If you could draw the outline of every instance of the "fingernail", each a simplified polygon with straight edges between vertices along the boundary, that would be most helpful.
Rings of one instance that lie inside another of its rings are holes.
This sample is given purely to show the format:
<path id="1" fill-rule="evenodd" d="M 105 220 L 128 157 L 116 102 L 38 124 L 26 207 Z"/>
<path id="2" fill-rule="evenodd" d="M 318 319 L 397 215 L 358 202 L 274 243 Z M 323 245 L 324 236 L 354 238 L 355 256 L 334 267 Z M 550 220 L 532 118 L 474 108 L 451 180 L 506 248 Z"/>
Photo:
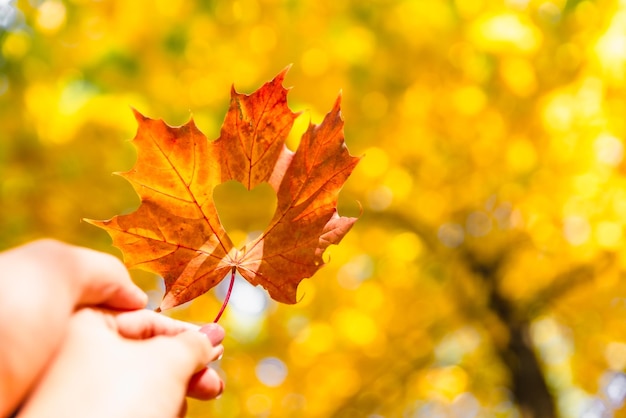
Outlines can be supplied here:
<path id="1" fill-rule="evenodd" d="M 204 334 L 208 337 L 213 346 L 216 346 L 222 342 L 225 336 L 225 331 L 219 324 L 211 323 L 200 327 L 199 331 Z"/>
<path id="2" fill-rule="evenodd" d="M 225 386 L 224 382 L 221 379 L 220 381 L 220 388 L 217 395 L 216 395 L 215 399 L 218 399 L 222 396 Z"/>

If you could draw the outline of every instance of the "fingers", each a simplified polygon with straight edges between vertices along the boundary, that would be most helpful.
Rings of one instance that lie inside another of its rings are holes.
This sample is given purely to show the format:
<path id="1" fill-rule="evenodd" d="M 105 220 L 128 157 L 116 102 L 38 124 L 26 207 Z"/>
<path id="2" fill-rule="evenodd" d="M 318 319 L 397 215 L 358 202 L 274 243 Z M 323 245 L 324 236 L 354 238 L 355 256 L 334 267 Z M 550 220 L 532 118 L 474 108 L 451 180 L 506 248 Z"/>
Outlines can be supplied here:
<path id="1" fill-rule="evenodd" d="M 225 336 L 225 331 L 219 324 L 211 323 L 201 327 L 183 321 L 177 320 L 149 310 L 143 310 L 124 312 L 115 315 L 117 330 L 122 337 L 132 339 L 146 339 L 158 336 L 174 336 L 186 331 L 194 331 L 206 336 L 213 347 L 218 347 L 223 350 L 221 344 Z"/>
<path id="2" fill-rule="evenodd" d="M 187 395 L 202 400 L 213 399 L 221 394 L 224 388 L 224 383 L 214 369 L 206 367 L 207 363 L 217 360 L 223 354 L 223 348 L 221 344 L 225 335 L 225 331 L 220 325 L 212 323 L 200 327 L 181 321 L 176 320 L 148 310 L 126 312 L 115 315 L 117 330 L 122 337 L 133 339 L 148 339 L 161 336 L 165 336 L 179 338 L 176 342 L 183 345 L 182 354 L 186 360 L 197 359 L 186 364 L 188 373 L 187 378 L 193 373 L 187 386 Z M 178 358 L 167 361 L 180 361 Z M 207 344 L 209 349 L 207 354 L 206 348 Z"/>
<path id="3" fill-rule="evenodd" d="M 225 385 L 223 381 L 214 369 L 208 367 L 204 367 L 193 375 L 189 381 L 187 391 L 187 396 L 202 400 L 208 400 L 217 398 L 222 394 Z M 223 351 L 223 347 L 221 343 L 224 337 L 224 331 L 222 327 L 217 324 L 213 323 L 204 326 L 200 328 L 200 332 L 206 335 L 214 347 L 212 355 L 211 361 L 215 361 L 222 357 Z"/>
<path id="4" fill-rule="evenodd" d="M 220 395 L 224 388 L 224 383 L 215 371 L 206 365 L 222 356 L 224 348 L 221 344 L 225 331 L 217 324 L 201 327 L 211 335 L 199 331 L 200 327 L 177 320 L 146 310 L 118 313 L 111 311 L 96 309 L 81 309 L 73 317 L 73 325 L 81 339 L 86 337 L 93 341 L 97 338 L 88 335 L 90 331 L 101 332 L 97 322 L 105 322 L 109 331 L 124 339 L 141 340 L 141 344 L 132 346 L 143 350 L 143 359 L 152 358 L 159 362 L 150 367 L 159 367 L 171 373 L 172 381 L 180 382 L 187 395 L 202 400 L 212 399 Z"/>
<path id="5" fill-rule="evenodd" d="M 163 337 L 158 337 L 151 340 L 155 345 L 159 344 L 160 358 L 180 373 L 180 377 L 187 383 L 193 374 L 205 368 L 208 363 L 218 357 L 224 349 L 220 346 L 214 348 L 207 337 L 197 331 L 185 331 L 175 336 Z"/>
<path id="6" fill-rule="evenodd" d="M 200 400 L 208 400 L 217 398 L 221 395 L 225 387 L 224 383 L 215 370 L 209 368 L 205 368 L 194 374 L 188 384 L 187 395 Z"/>
<path id="7" fill-rule="evenodd" d="M 180 378 L 187 383 L 187 395 L 202 400 L 212 399 L 220 395 L 224 388 L 224 383 L 217 373 L 206 364 L 216 360 L 224 353 L 222 344 L 214 346 L 206 334 L 194 330 L 192 331 L 185 331 L 161 340 L 163 353 L 159 357 L 180 374 Z M 212 334 L 219 335 L 218 328 L 214 328 Z"/>

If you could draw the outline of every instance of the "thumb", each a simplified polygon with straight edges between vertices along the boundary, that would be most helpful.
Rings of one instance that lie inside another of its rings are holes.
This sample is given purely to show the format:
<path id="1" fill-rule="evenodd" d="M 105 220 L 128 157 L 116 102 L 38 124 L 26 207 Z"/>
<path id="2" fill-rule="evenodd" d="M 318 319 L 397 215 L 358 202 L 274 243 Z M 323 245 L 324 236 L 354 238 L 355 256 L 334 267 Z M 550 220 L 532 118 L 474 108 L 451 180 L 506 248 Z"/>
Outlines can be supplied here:
<path id="1" fill-rule="evenodd" d="M 35 241 L 0 254 L 0 262 L 8 274 L 0 276 L 0 280 L 8 282 L 10 277 L 20 277 L 9 285 L 14 295 L 13 300 L 18 301 L 22 299 L 14 296 L 22 292 L 30 296 L 26 299 L 32 300 L 33 293 L 44 300 L 56 301 L 53 311 L 58 311 L 61 304 L 58 299 L 68 297 L 67 304 L 73 311 L 76 307 L 101 305 L 111 308 L 129 310 L 143 308 L 147 302 L 147 296 L 132 281 L 128 272 L 120 260 L 111 255 L 49 239 Z"/>
<path id="2" fill-rule="evenodd" d="M 121 261 L 112 255 L 80 247 L 70 246 L 68 256 L 73 258 L 73 264 L 79 284 L 80 293 L 78 299 L 78 305 L 101 305 L 116 309 L 136 309 L 143 308 L 147 302 L 147 295 L 137 286 L 133 283 L 127 270 Z"/>

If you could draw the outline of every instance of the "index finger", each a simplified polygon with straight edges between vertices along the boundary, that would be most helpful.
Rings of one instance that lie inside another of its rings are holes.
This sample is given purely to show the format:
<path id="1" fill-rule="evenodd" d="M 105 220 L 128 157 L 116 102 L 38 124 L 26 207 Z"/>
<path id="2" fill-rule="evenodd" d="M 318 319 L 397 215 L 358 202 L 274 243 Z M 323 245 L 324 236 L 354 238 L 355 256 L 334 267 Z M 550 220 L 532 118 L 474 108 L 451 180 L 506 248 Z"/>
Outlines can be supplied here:
<path id="1" fill-rule="evenodd" d="M 137 311 L 117 313 L 115 317 L 120 335 L 126 338 L 135 339 L 146 339 L 162 335 L 173 336 L 189 330 L 198 331 L 207 337 L 213 346 L 219 345 L 223 340 L 225 335 L 225 331 L 220 325 L 212 323 L 200 327 L 183 321 L 177 320 L 149 310 L 137 310 Z"/>

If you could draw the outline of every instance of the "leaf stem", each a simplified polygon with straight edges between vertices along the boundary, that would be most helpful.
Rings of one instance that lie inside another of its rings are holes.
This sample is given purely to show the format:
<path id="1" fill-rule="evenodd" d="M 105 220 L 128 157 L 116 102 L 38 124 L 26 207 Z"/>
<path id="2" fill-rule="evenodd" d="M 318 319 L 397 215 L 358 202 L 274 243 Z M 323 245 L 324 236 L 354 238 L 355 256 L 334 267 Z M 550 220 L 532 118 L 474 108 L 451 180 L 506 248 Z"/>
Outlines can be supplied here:
<path id="1" fill-rule="evenodd" d="M 231 295 L 235 280 L 235 277 L 236 267 L 233 266 L 231 272 L 231 276 L 228 290 L 223 303 L 216 317 L 213 322 L 217 323 L 221 317 L 227 305 Z"/>

